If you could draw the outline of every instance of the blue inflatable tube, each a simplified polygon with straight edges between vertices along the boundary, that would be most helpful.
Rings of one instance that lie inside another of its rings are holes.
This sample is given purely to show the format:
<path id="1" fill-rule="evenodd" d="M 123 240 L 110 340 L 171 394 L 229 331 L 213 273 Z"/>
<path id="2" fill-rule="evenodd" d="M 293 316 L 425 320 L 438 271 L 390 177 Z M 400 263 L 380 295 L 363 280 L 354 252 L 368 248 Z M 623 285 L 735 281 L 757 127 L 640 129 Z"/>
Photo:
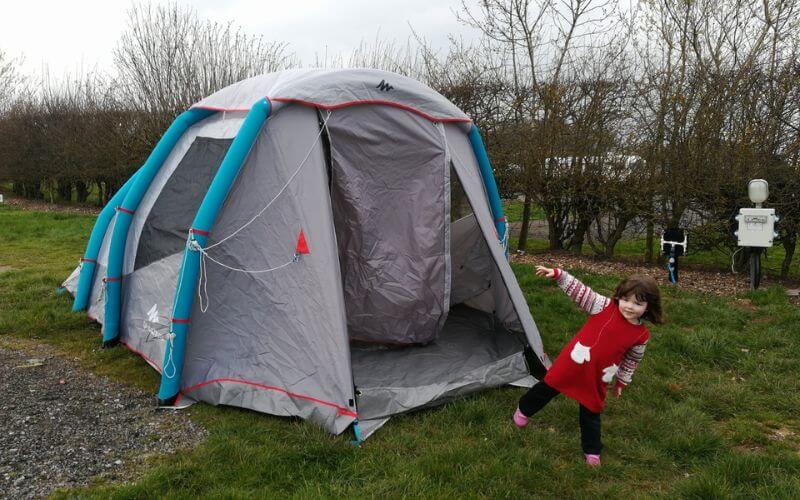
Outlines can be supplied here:
<path id="1" fill-rule="evenodd" d="M 72 309 L 76 312 L 86 309 L 91 293 L 98 256 L 103 240 L 115 213 L 115 207 L 121 203 L 129 190 L 139 172 L 137 170 L 123 185 L 108 202 L 99 215 L 93 228 L 83 257 L 81 261 L 81 269 Z"/>
<path id="2" fill-rule="evenodd" d="M 201 247 L 205 247 L 208 239 L 209 233 L 235 179 L 271 110 L 271 103 L 266 99 L 261 99 L 251 108 L 220 166 L 208 190 L 196 215 L 189 234 L 190 243 L 194 242 Z M 201 254 L 187 244 L 179 276 L 173 308 L 173 316 L 171 320 L 170 339 L 167 343 L 164 358 L 161 382 L 158 397 L 160 406 L 169 406 L 174 404 L 179 392 L 191 311 L 196 293 Z"/>
<path id="3" fill-rule="evenodd" d="M 499 240 L 504 243 L 506 236 L 506 219 L 503 213 L 502 205 L 496 183 L 489 160 L 485 147 L 477 127 L 473 124 L 470 129 L 469 136 L 470 143 L 477 160 L 488 198 Z"/>
<path id="4" fill-rule="evenodd" d="M 105 315 L 103 327 L 103 346 L 108 347 L 117 344 L 119 332 L 121 300 L 121 284 L 126 242 L 132 218 L 148 188 L 178 141 L 189 127 L 216 112 L 211 110 L 192 108 L 178 116 L 162 137 L 140 170 L 121 204 L 116 209 L 118 213 L 114 227 L 109 251 L 106 281 L 106 292 Z"/>

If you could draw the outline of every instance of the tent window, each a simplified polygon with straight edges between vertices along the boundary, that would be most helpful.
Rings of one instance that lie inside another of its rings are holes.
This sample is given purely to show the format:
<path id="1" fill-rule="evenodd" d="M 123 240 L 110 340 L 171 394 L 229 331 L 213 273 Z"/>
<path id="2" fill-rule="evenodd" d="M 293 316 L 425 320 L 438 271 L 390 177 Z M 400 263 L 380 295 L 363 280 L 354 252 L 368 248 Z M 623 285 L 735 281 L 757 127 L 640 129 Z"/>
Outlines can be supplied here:
<path id="1" fill-rule="evenodd" d="M 451 209 L 450 220 L 455 221 L 472 214 L 472 209 L 468 198 L 451 161 L 450 166 L 450 177 Z"/>
<path id="2" fill-rule="evenodd" d="M 136 256 L 134 270 L 144 267 L 156 261 L 184 250 L 189 229 L 212 180 L 230 146 L 232 139 L 221 139 L 197 137 L 188 150 L 162 189 L 144 224 Z"/>

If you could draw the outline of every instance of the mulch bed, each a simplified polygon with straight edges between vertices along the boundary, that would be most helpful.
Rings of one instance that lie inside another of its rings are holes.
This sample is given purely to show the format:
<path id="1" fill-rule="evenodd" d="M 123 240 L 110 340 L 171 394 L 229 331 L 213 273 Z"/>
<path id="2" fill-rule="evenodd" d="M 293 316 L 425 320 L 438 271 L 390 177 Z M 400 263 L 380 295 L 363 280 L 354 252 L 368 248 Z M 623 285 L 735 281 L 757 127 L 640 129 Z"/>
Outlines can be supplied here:
<path id="1" fill-rule="evenodd" d="M 69 205 L 50 203 L 40 200 L 30 200 L 11 196 L 4 194 L 4 204 L 16 208 L 23 210 L 28 210 L 46 212 L 53 212 L 74 214 L 83 215 L 98 215 L 102 209 L 102 207 L 79 205 Z"/>
<path id="2" fill-rule="evenodd" d="M 670 283 L 666 269 L 659 265 L 649 265 L 617 261 L 600 260 L 582 256 L 578 256 L 565 252 L 542 252 L 530 254 L 511 254 L 511 262 L 562 268 L 569 270 L 579 269 L 599 274 L 611 274 L 623 277 L 635 274 L 641 274 L 650 276 L 657 280 L 660 286 L 676 286 L 681 289 L 694 292 L 707 293 L 724 296 L 734 296 L 747 292 L 750 288 L 748 275 L 743 272 L 734 274 L 727 270 L 702 270 L 681 268 L 678 283 L 674 285 Z M 797 284 L 789 282 L 780 282 L 769 276 L 763 276 L 760 288 L 765 289 L 775 284 L 780 284 L 789 288 L 797 288 Z M 800 303 L 797 297 L 791 296 L 793 291 L 789 290 L 790 298 L 794 301 Z"/>

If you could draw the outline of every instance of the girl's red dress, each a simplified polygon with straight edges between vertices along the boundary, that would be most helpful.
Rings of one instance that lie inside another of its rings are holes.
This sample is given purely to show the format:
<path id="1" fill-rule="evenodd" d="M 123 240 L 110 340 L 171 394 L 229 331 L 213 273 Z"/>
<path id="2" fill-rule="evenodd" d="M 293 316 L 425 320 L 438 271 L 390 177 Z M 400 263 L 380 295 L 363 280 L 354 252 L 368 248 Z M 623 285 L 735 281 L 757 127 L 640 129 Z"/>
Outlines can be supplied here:
<path id="1" fill-rule="evenodd" d="M 604 407 L 608 383 L 603 381 L 604 369 L 615 373 L 627 351 L 635 345 L 645 343 L 649 338 L 649 332 L 643 324 L 632 324 L 623 317 L 616 303 L 612 300 L 602 311 L 591 316 L 582 328 L 561 352 L 544 378 L 545 383 L 578 402 L 594 413 L 601 413 Z M 580 364 L 576 363 L 570 355 L 577 341 L 590 348 L 590 359 Z"/>

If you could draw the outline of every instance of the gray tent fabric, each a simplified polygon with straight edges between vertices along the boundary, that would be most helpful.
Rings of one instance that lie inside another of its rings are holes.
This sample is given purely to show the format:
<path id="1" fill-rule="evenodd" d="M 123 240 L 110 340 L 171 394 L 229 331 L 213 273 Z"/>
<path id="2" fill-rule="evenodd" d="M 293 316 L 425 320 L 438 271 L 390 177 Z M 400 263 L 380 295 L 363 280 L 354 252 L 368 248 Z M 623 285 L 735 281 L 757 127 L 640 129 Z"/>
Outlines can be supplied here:
<path id="1" fill-rule="evenodd" d="M 327 125 L 330 135 L 332 163 L 331 192 L 350 337 L 359 340 L 402 344 L 411 343 L 427 343 L 434 340 L 445 322 L 449 300 L 449 240 L 445 231 L 449 221 L 448 188 L 449 167 L 441 139 L 434 124 L 407 112 L 387 107 L 361 106 L 335 111 Z"/>
<path id="2" fill-rule="evenodd" d="M 105 284 L 103 280 L 105 278 L 108 265 L 108 250 L 116 218 L 116 214 L 111 222 L 105 235 L 97 258 L 97 262 L 87 310 L 87 315 L 91 318 L 101 323 L 104 323 L 105 307 Z"/>
<path id="3" fill-rule="evenodd" d="M 310 108 L 298 106 L 282 109 L 268 120 L 242 168 L 212 230 L 209 246 L 240 228 L 278 196 L 263 215 L 232 238 L 209 250 L 209 255 L 226 266 L 252 271 L 274 268 L 292 261 L 299 232 L 302 228 L 311 253 L 284 268 L 264 273 L 235 272 L 208 260 L 208 308 L 204 313 L 196 300 L 192 313 L 192 325 L 184 364 L 183 391 L 188 397 L 224 404 L 230 404 L 278 415 L 296 415 L 314 421 L 338 435 L 354 418 L 355 409 L 344 304 L 325 164 L 316 111 Z M 301 164 L 303 168 L 282 194 L 278 194 Z"/>
<path id="4" fill-rule="evenodd" d="M 178 275 L 183 257 L 183 253 L 174 253 L 144 267 L 129 275 L 125 276 L 123 282 L 124 290 L 122 308 L 124 312 L 121 328 L 120 339 L 131 349 L 135 351 L 157 370 L 161 373 L 165 349 L 165 336 L 169 331 L 172 303 L 175 293 Z"/>
<path id="5" fill-rule="evenodd" d="M 524 350 L 529 346 L 540 363 L 547 365 L 538 331 L 498 240 L 480 172 L 467 137 L 471 120 L 449 101 L 425 85 L 402 76 L 376 70 L 291 70 L 252 78 L 218 91 L 194 106 L 221 111 L 190 127 L 175 145 L 134 213 L 123 259 L 121 341 L 158 370 L 169 374 L 176 361 L 164 358 L 166 344 L 188 228 L 231 139 L 235 137 L 251 104 L 266 96 L 273 110 L 253 145 L 211 229 L 189 325 L 179 406 L 200 401 L 307 419 L 338 435 L 359 419 L 364 436 L 371 435 L 393 415 L 430 406 L 483 389 L 511 383 L 531 383 Z M 104 279 L 114 220 L 102 242 L 87 313 L 102 324 L 105 305 Z M 459 213 L 469 205 L 474 213 L 451 222 L 451 185 Z M 295 256 L 299 232 L 303 232 L 311 253 Z M 75 271 L 64 284 L 74 294 L 78 275 Z"/>
<path id="6" fill-rule="evenodd" d="M 452 276 L 451 305 L 460 304 L 489 290 L 492 282 L 491 278 L 493 271 L 490 253 L 485 240 L 477 224 L 476 217 L 472 214 L 453 222 L 451 230 Z"/>
<path id="7" fill-rule="evenodd" d="M 140 238 L 134 268 L 136 270 L 170 255 L 184 251 L 189 228 L 214 176 L 230 146 L 232 139 L 219 139 L 204 137 L 197 137 L 179 163 L 162 189 L 144 224 Z"/>
<path id="8" fill-rule="evenodd" d="M 423 116 L 432 121 L 450 121 L 470 123 L 470 118 L 444 97 L 416 80 L 390 72 L 371 69 L 326 70 L 320 69 L 293 69 L 280 72 L 257 76 L 229 86 L 196 103 L 193 107 L 230 111 L 247 110 L 258 100 L 266 96 L 272 101 L 274 112 L 287 103 L 299 103 L 325 109 L 335 109 L 363 102 L 398 106 Z"/>

